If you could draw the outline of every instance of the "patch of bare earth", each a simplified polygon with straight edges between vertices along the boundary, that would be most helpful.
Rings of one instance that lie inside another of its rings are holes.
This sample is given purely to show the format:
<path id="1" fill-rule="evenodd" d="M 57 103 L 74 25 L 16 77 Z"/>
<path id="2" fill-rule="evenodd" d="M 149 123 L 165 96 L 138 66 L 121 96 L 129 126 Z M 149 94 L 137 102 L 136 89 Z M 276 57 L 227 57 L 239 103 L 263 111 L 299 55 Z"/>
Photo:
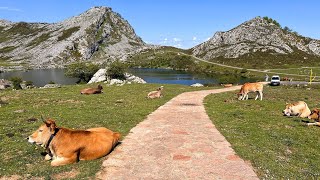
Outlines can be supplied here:
<path id="1" fill-rule="evenodd" d="M 65 172 L 53 175 L 52 178 L 55 179 L 59 180 L 62 179 L 68 179 L 66 178 L 70 179 L 75 178 L 80 172 L 78 170 L 74 169 L 70 170 L 72 171 L 66 172 Z"/>

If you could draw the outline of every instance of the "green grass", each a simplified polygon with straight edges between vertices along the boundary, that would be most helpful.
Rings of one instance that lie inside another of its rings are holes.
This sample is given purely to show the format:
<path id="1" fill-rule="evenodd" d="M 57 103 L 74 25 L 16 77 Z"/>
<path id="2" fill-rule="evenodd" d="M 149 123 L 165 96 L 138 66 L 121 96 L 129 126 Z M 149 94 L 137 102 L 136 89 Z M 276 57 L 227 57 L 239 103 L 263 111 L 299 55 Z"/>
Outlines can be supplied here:
<path id="1" fill-rule="evenodd" d="M 75 32 L 79 31 L 80 27 L 78 25 L 77 27 L 73 27 L 65 30 L 63 30 L 62 35 L 58 37 L 58 41 L 60 41 L 64 40 L 68 38 Z"/>
<path id="2" fill-rule="evenodd" d="M 34 89 L 14 91 L 10 90 L 0 91 L 0 97 L 3 102 L 9 103 L 0 107 L 0 176 L 20 175 L 22 179 L 39 177 L 49 179 L 58 174 L 73 171 L 79 172 L 77 179 L 93 177 L 101 167 L 104 158 L 91 161 L 81 161 L 76 164 L 59 167 L 51 167 L 49 162 L 45 161 L 40 154 L 44 149 L 38 146 L 28 143 L 26 139 L 31 133 L 39 127 L 42 121 L 30 122 L 27 120 L 31 118 L 36 118 L 40 119 L 41 115 L 55 119 L 58 126 L 79 129 L 104 126 L 114 131 L 120 132 L 122 136 L 126 136 L 130 129 L 146 118 L 146 116 L 178 94 L 187 91 L 199 90 L 199 88 L 177 85 L 164 85 L 164 98 L 151 100 L 145 98 L 148 92 L 157 88 L 161 84 L 151 84 L 139 85 L 133 84 L 120 87 L 110 87 L 104 86 L 104 93 L 96 95 L 80 95 L 80 90 L 90 85 L 78 85 L 66 86 L 56 89 Z M 18 110 L 23 110 L 23 112 L 14 112 Z"/>
<path id="3" fill-rule="evenodd" d="M 18 47 L 15 46 L 8 46 L 4 47 L 0 49 L 0 53 L 7 53 L 12 51 Z"/>
<path id="4" fill-rule="evenodd" d="M 313 67 L 318 67 L 320 58 L 319 56 L 311 55 L 297 49 L 298 48 L 291 47 L 294 51 L 293 53 L 283 54 L 274 54 L 274 52 L 257 52 L 243 55 L 238 58 L 224 58 L 220 57 L 212 59 L 210 61 L 228 65 L 241 67 L 249 69 L 249 68 L 254 69 L 259 69 L 263 70 L 265 69 L 292 68 L 296 68 L 308 66 Z"/>
<path id="5" fill-rule="evenodd" d="M 238 155 L 251 162 L 258 175 L 262 179 L 320 179 L 320 158 L 319 154 L 320 146 L 320 131 L 319 127 L 307 127 L 301 118 L 294 117 L 292 118 L 284 117 L 281 112 L 285 107 L 286 102 L 304 101 L 308 104 L 309 108 L 320 107 L 319 101 L 320 91 L 320 86 L 313 86 L 309 91 L 305 86 L 300 88 L 288 86 L 272 87 L 266 86 L 264 90 L 264 101 L 255 101 L 252 98 L 247 101 L 237 101 L 234 92 L 211 95 L 205 99 L 206 106 L 206 110 L 213 122 L 220 131 L 232 145 Z M 254 97 L 254 94 L 249 97 Z"/>
<path id="6" fill-rule="evenodd" d="M 37 46 L 41 43 L 45 41 L 50 38 L 50 33 L 45 33 L 40 36 L 32 40 L 27 46 L 28 47 L 33 47 Z"/>

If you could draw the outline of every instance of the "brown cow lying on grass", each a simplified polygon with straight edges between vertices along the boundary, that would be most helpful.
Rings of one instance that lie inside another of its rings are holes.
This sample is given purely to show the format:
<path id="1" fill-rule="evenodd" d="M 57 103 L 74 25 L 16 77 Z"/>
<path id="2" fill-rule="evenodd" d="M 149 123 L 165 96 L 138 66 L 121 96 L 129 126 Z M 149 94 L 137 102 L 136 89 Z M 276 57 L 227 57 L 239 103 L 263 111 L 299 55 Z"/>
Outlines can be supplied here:
<path id="1" fill-rule="evenodd" d="M 262 100 L 263 96 L 263 84 L 258 82 L 259 83 L 246 83 L 243 85 L 242 86 L 238 94 L 237 93 L 238 97 L 238 100 L 248 100 L 248 93 L 251 92 L 257 92 L 257 95 L 255 99 L 256 101 L 260 95 L 260 100 Z"/>
<path id="2" fill-rule="evenodd" d="M 80 93 L 83 94 L 89 95 L 90 94 L 98 94 L 103 93 L 102 89 L 104 88 L 99 84 L 97 88 L 90 88 L 82 89 Z"/>
<path id="3" fill-rule="evenodd" d="M 152 91 L 148 93 L 147 98 L 154 99 L 155 98 L 159 98 L 163 97 L 162 90 L 163 90 L 163 86 L 159 87 L 156 91 Z"/>
<path id="4" fill-rule="evenodd" d="M 313 125 L 320 126 L 320 113 L 319 109 L 316 108 L 312 110 L 310 116 L 309 114 L 308 119 L 314 120 L 316 122 L 312 123 L 307 123 L 308 126 Z"/>
<path id="5" fill-rule="evenodd" d="M 51 160 L 52 158 L 51 166 L 57 166 L 69 164 L 74 163 L 80 160 L 91 160 L 99 158 L 104 156 L 111 152 L 111 151 L 117 144 L 120 138 L 120 134 L 103 127 L 93 128 L 85 130 L 73 130 L 61 127 L 57 127 L 55 121 L 51 119 L 47 119 L 31 136 L 28 137 L 28 142 L 37 144 L 42 146 L 46 148 L 48 154 L 46 155 L 45 160 Z"/>
<path id="6" fill-rule="evenodd" d="M 311 113 L 310 109 L 309 109 L 307 104 L 303 101 L 297 101 L 299 102 L 291 103 L 287 103 L 286 106 L 285 110 L 283 110 L 283 114 L 286 116 L 297 116 L 303 118 L 304 118 L 308 117 Z"/>

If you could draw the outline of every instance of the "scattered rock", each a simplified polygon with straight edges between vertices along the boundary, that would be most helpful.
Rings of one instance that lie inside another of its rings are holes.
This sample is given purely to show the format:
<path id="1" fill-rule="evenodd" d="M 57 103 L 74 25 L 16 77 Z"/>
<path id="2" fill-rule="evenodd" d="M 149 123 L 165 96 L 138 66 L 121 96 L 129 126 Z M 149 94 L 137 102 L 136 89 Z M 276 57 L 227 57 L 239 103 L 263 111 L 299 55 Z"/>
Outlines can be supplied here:
<path id="1" fill-rule="evenodd" d="M 146 82 L 146 81 L 139 77 L 135 76 L 134 75 L 129 73 L 125 73 L 125 76 L 127 81 L 132 83 L 145 84 Z"/>
<path id="2" fill-rule="evenodd" d="M 42 88 L 61 88 L 61 84 L 47 84 Z"/>
<path id="3" fill-rule="evenodd" d="M 2 90 L 7 88 L 12 87 L 12 82 L 4 79 L 0 79 L 0 89 L 2 89 Z"/>
<path id="4" fill-rule="evenodd" d="M 19 109 L 21 110 L 15 110 L 14 113 L 24 113 L 26 111 L 23 109 Z"/>
<path id="5" fill-rule="evenodd" d="M 111 79 L 109 83 L 109 85 L 114 85 L 121 86 L 125 84 L 125 81 L 117 79 Z"/>
<path id="6" fill-rule="evenodd" d="M 116 100 L 116 103 L 123 103 L 125 101 L 122 99 L 118 100 Z"/>
<path id="7" fill-rule="evenodd" d="M 193 87 L 203 87 L 204 85 L 199 83 L 195 83 L 195 84 L 190 85 Z"/>

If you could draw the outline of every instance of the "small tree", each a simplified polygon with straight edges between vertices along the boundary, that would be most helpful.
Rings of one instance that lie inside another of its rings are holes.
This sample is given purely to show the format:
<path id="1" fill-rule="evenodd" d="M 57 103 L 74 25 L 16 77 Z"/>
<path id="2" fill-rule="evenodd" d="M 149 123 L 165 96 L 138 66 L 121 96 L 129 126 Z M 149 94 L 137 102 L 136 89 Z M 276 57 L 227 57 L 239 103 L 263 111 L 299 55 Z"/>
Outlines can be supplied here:
<path id="1" fill-rule="evenodd" d="M 107 75 L 111 77 L 113 79 L 119 79 L 123 80 L 125 79 L 125 75 L 124 75 L 127 70 L 127 68 L 126 64 L 123 63 L 119 61 L 114 61 L 113 63 L 109 64 L 109 66 L 107 68 Z"/>
<path id="2" fill-rule="evenodd" d="M 22 88 L 20 84 L 23 82 L 21 77 L 12 77 L 11 79 L 10 77 L 10 82 L 11 80 L 13 84 L 13 88 L 17 90 L 19 89 L 23 89 Z"/>
<path id="3" fill-rule="evenodd" d="M 291 30 L 290 28 L 286 26 L 282 29 L 287 32 L 292 32 L 292 28 Z"/>
<path id="4" fill-rule="evenodd" d="M 90 80 L 93 76 L 99 69 L 99 66 L 95 64 L 91 63 L 79 62 L 77 63 L 71 64 L 66 67 L 65 75 L 69 77 L 73 77 L 78 78 L 80 79 L 76 82 L 78 83 L 85 82 L 89 82 Z"/>

